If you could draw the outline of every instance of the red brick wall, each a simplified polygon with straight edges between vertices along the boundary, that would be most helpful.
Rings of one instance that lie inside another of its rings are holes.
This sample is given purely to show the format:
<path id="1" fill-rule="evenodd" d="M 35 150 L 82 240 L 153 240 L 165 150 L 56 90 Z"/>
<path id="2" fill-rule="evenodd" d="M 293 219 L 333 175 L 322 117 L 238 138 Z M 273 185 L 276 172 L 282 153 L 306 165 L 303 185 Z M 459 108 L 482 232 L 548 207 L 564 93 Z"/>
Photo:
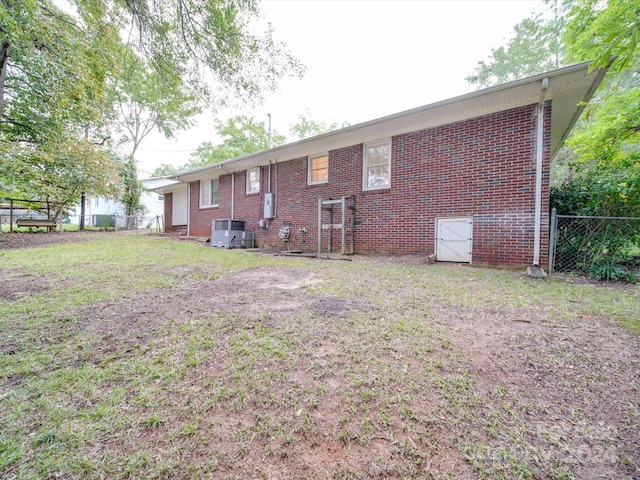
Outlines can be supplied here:
<path id="1" fill-rule="evenodd" d="M 235 173 L 235 219 L 248 221 L 248 229 L 256 230 L 256 244 L 275 249 L 286 248 L 277 235 L 282 222 L 291 222 L 291 248 L 313 251 L 317 248 L 317 222 L 318 200 L 355 195 L 356 217 L 361 223 L 355 228 L 355 252 L 365 254 L 430 254 L 435 252 L 435 226 L 437 217 L 473 216 L 473 263 L 519 266 L 531 265 L 533 261 L 536 105 L 531 105 L 444 126 L 399 135 L 392 138 L 391 189 L 372 191 L 362 191 L 362 144 L 329 152 L 329 180 L 327 184 L 307 185 L 307 158 L 303 158 L 271 164 L 271 184 L 276 200 L 276 218 L 271 221 L 268 231 L 257 227 L 263 213 L 263 198 L 267 188 L 269 167 L 261 167 L 261 194 L 245 195 L 245 172 Z M 231 217 L 231 174 L 220 178 L 220 208 L 202 210 L 198 208 L 199 182 L 191 185 L 191 236 L 210 236 L 211 219 Z M 548 247 L 548 221 L 550 110 L 549 105 L 546 111 L 544 147 L 541 265 L 545 265 Z M 339 232 L 334 232 L 333 248 L 339 248 Z"/>

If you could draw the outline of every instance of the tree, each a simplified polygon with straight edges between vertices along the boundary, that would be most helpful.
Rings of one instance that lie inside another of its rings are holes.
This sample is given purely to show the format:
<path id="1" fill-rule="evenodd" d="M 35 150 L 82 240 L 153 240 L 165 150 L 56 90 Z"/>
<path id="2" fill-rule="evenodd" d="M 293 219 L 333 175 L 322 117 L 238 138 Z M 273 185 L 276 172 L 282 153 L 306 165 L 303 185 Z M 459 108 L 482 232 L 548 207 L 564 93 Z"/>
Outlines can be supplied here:
<path id="1" fill-rule="evenodd" d="M 160 176 L 182 172 L 202 167 L 245 155 L 265 150 L 269 147 L 269 133 L 263 122 L 256 123 L 253 118 L 240 115 L 230 118 L 225 122 L 217 121 L 215 126 L 217 135 L 223 138 L 222 143 L 215 145 L 209 141 L 203 142 L 191 156 L 190 160 L 182 166 L 177 168 L 164 165 L 154 171 L 154 176 Z M 307 118 L 308 110 L 299 115 L 295 124 L 290 127 L 290 131 L 293 138 L 288 138 L 276 132 L 271 133 L 271 146 L 276 147 L 290 141 L 299 140 L 347 126 L 347 122 L 341 125 L 336 122 L 320 121 L 313 121 Z"/>
<path id="2" fill-rule="evenodd" d="M 245 116 L 235 116 L 225 122 L 217 121 L 215 127 L 217 134 L 224 140 L 218 145 L 213 145 L 210 141 L 203 142 L 191 156 L 190 160 L 183 166 L 184 170 L 189 170 L 197 168 L 268 149 L 269 143 L 269 132 L 263 122 L 254 122 L 253 118 Z M 286 138 L 280 134 L 271 132 L 271 147 L 281 145 L 285 143 Z"/>
<path id="3" fill-rule="evenodd" d="M 165 164 L 163 163 L 158 166 L 151 174 L 152 177 L 162 177 L 174 175 L 180 173 L 182 169 L 169 164 Z"/>
<path id="4" fill-rule="evenodd" d="M 97 8 L 105 11 L 120 28 L 129 28 L 129 35 L 127 41 L 160 77 L 181 78 L 185 84 L 196 86 L 201 95 L 220 104 L 228 103 L 229 99 L 260 100 L 265 92 L 276 90 L 279 79 L 287 75 L 301 75 L 304 68 L 286 49 L 284 44 L 274 41 L 271 26 L 260 32 L 256 22 L 260 14 L 257 0 L 204 1 L 200 0 L 166 0 L 162 2 L 151 0 L 73 0 L 80 13 L 85 16 Z"/>
<path id="5" fill-rule="evenodd" d="M 546 71 L 558 68 L 563 65 L 565 54 L 561 36 L 566 22 L 565 15 L 571 4 L 570 0 L 566 0 L 558 3 L 559 0 L 546 0 L 546 4 L 551 10 L 550 15 L 533 14 L 532 18 L 527 18 L 523 20 L 514 27 L 515 36 L 505 45 L 492 50 L 488 61 L 479 61 L 474 74 L 466 77 L 466 82 L 479 88 L 483 88 L 515 80 Z"/>
<path id="6" fill-rule="evenodd" d="M 63 178 L 72 183 L 74 175 L 84 172 L 84 163 L 92 163 L 94 167 L 81 182 L 88 192 L 98 194 L 112 190 L 120 181 L 107 176 L 118 170 L 118 163 L 102 151 L 114 112 L 107 86 L 117 93 L 126 114 L 122 123 L 129 132 L 133 153 L 150 125 L 168 134 L 185 126 L 192 111 L 207 103 L 224 104 L 230 96 L 247 100 L 259 100 L 265 92 L 274 90 L 281 76 L 302 74 L 303 68 L 281 45 L 273 40 L 271 30 L 256 34 L 255 24 L 259 11 L 254 0 L 220 1 L 179 0 L 160 2 L 148 0 L 69 0 L 77 15 L 69 15 L 56 8 L 50 0 L 3 0 L 0 10 L 0 152 L 4 161 L 0 169 L 0 183 L 5 191 L 21 191 L 30 196 L 52 195 L 53 191 L 42 189 L 38 185 L 57 186 L 59 198 L 69 198 L 69 192 L 76 192 L 75 184 L 62 185 Z M 84 160 L 71 152 L 71 144 L 91 159 Z M 120 34 L 128 29 L 130 33 L 124 48 Z M 124 51 L 132 52 L 125 63 L 118 55 Z"/>
<path id="7" fill-rule="evenodd" d="M 569 58 L 575 61 L 593 60 L 590 68 L 603 68 L 611 65 L 602 88 L 587 110 L 588 120 L 579 126 L 568 142 L 574 149 L 577 161 L 584 163 L 606 163 L 614 165 L 616 161 L 632 157 L 640 148 L 640 52 L 637 48 L 637 39 L 640 28 L 640 0 L 609 0 L 605 8 L 600 8 L 600 4 L 591 0 L 581 0 L 572 10 L 564 37 L 568 46 Z M 612 55 L 616 57 L 615 61 L 611 64 Z"/>
<path id="8" fill-rule="evenodd" d="M 123 142 L 131 146 L 130 155 L 134 157 L 139 146 L 146 136 L 154 130 L 159 130 L 168 138 L 174 137 L 175 132 L 186 129 L 193 125 L 193 117 L 201 111 L 194 91 L 181 78 L 165 73 L 160 75 L 149 67 L 145 61 L 128 48 L 125 48 L 121 56 L 122 71 L 114 80 L 111 90 L 117 111 L 113 121 L 124 134 Z"/>
<path id="9" fill-rule="evenodd" d="M 291 141 L 308 138 L 341 128 L 347 127 L 349 123 L 343 122 L 341 125 L 334 121 L 328 121 L 324 120 L 320 121 L 313 121 L 308 118 L 309 112 L 310 111 L 306 110 L 304 112 L 298 115 L 296 123 L 290 127 Z"/>
<path id="10" fill-rule="evenodd" d="M 605 5 L 599 0 L 578 0 L 570 12 L 567 26 L 564 32 L 564 40 L 568 47 L 568 52 L 571 59 L 576 61 L 593 60 L 591 68 L 604 68 L 608 66 L 612 57 L 617 57 L 611 68 L 611 73 L 617 74 L 631 69 L 638 73 L 638 57 L 637 50 L 640 27 L 640 0 L 608 0 Z"/>
<path id="11" fill-rule="evenodd" d="M 117 35 L 104 23 L 85 24 L 62 12 L 47 0 L 23 0 L 19 2 L 5 0 L 0 11 L 0 33 L 2 46 L 0 84 L 0 154 L 4 160 L 0 166 L 0 180 L 5 193 L 18 194 L 65 203 L 76 201 L 82 190 L 98 193 L 117 192 L 118 180 L 110 177 L 118 167 L 102 152 L 101 145 L 106 139 L 99 135 L 99 128 L 103 123 L 103 112 L 107 110 L 106 81 L 110 66 L 114 64 L 109 47 Z M 89 132 L 98 134 L 98 138 L 90 138 Z"/>

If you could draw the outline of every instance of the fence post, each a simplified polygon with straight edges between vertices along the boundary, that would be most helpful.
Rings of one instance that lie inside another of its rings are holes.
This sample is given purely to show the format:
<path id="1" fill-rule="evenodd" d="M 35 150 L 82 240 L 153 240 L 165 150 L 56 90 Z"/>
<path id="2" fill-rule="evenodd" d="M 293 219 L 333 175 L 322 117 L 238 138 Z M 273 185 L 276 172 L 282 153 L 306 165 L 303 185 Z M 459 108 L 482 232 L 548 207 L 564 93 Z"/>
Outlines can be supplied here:
<path id="1" fill-rule="evenodd" d="M 552 274 L 554 270 L 556 243 L 557 216 L 557 211 L 555 207 L 551 210 L 550 231 L 549 245 L 548 266 L 548 272 Z"/>

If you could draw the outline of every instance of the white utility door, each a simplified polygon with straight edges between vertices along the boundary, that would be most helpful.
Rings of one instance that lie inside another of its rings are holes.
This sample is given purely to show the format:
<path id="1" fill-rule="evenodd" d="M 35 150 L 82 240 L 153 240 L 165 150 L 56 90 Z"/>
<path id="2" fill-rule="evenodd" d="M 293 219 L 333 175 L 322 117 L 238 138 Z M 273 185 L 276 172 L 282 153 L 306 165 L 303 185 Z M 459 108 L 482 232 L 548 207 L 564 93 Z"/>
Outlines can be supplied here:
<path id="1" fill-rule="evenodd" d="M 471 217 L 458 217 L 454 218 L 443 218 L 437 219 L 436 240 L 436 255 L 438 261 L 461 262 L 471 263 L 472 255 L 472 241 L 473 223 Z"/>
<path id="2" fill-rule="evenodd" d="M 172 226 L 178 226 L 187 225 L 188 217 L 188 190 L 186 185 L 182 185 L 173 189 L 172 216 Z"/>

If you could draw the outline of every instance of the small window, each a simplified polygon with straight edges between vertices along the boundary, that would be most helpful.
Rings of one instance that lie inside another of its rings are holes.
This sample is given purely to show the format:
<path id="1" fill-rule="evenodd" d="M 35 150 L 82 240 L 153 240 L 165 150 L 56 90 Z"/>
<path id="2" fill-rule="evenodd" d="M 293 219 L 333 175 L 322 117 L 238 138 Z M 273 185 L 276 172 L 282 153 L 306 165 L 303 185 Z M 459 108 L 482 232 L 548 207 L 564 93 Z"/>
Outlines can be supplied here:
<path id="1" fill-rule="evenodd" d="M 218 179 L 210 179 L 206 180 L 200 180 L 200 208 L 214 207 L 218 205 L 218 201 L 219 183 Z"/>
<path id="2" fill-rule="evenodd" d="M 372 190 L 386 188 L 390 188 L 391 162 L 391 140 L 385 140 L 366 144 L 364 146 L 363 173 L 363 190 Z"/>
<path id="3" fill-rule="evenodd" d="M 157 196 L 158 201 L 164 201 L 164 195 L 162 194 L 158 194 L 158 198 Z"/>
<path id="4" fill-rule="evenodd" d="M 246 194 L 259 193 L 260 191 L 260 167 L 256 167 L 246 171 Z"/>
<path id="5" fill-rule="evenodd" d="M 326 154 L 320 155 L 310 156 L 308 160 L 308 184 L 315 184 L 326 183 L 328 180 L 328 155 Z"/>

